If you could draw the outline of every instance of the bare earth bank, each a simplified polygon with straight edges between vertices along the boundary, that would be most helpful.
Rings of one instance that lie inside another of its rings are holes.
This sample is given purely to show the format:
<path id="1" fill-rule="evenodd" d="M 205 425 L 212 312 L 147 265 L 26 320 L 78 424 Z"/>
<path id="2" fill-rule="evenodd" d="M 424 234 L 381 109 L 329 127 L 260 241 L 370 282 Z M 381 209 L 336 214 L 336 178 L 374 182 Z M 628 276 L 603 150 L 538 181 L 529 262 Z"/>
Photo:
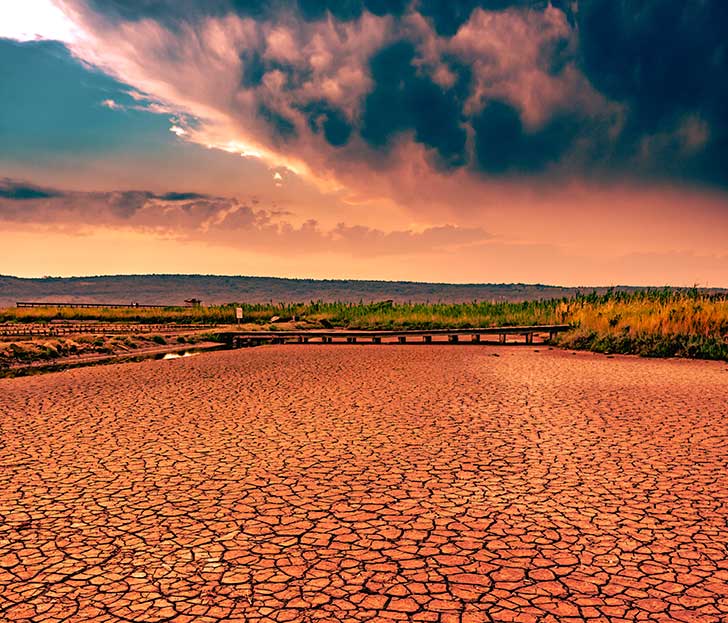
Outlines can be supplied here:
<path id="1" fill-rule="evenodd" d="M 0 621 L 69 621 L 430 621 L 725 621 L 728 617 L 728 366 L 716 362 L 653 360 L 517 348 L 278 346 L 200 355 L 192 358 L 80 369 L 38 377 L 0 380 Z"/>

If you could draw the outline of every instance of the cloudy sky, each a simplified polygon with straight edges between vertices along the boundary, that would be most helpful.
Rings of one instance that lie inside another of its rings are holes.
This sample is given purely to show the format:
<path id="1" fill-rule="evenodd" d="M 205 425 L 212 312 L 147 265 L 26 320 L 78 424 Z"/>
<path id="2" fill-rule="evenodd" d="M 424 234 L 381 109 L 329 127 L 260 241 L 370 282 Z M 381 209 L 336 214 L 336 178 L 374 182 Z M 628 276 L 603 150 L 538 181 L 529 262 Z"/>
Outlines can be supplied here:
<path id="1" fill-rule="evenodd" d="M 537 282 L 570 285 L 620 284 L 728 286 L 728 1 L 713 0 L 1 0 L 0 15 L 0 273 L 26 276 L 168 272 L 472 282 Z"/>

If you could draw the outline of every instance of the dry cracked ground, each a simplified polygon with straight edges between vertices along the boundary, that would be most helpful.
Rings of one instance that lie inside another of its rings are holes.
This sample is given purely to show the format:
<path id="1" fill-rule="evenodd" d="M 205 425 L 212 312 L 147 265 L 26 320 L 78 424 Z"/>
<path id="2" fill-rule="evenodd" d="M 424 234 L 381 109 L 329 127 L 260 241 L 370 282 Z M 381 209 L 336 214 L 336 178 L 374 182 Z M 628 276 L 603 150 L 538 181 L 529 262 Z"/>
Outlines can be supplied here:
<path id="1" fill-rule="evenodd" d="M 98 367 L 0 382 L 0 621 L 33 622 L 409 621 L 470 622 L 682 621 L 728 622 L 728 368 L 722 363 L 646 360 L 519 348 L 308 346 L 272 346 L 183 359 Z"/>

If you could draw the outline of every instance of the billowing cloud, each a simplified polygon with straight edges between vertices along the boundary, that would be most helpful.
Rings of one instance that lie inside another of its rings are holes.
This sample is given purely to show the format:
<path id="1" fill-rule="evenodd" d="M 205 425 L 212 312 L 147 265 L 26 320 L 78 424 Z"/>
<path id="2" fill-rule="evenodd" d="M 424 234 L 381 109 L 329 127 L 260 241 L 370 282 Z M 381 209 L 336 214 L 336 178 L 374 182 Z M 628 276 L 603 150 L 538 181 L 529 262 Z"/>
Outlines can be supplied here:
<path id="1" fill-rule="evenodd" d="M 47 188 L 9 179 L 0 179 L 0 222 L 82 232 L 84 228 L 108 227 L 129 229 L 182 240 L 200 240 L 213 244 L 273 252 L 279 250 L 317 252 L 323 250 L 350 255 L 401 255 L 436 252 L 461 248 L 488 240 L 491 236 L 481 228 L 448 225 L 426 228 L 419 231 L 405 230 L 385 231 L 365 226 L 340 223 L 331 229 L 323 229 L 315 219 L 307 219 L 299 224 L 293 222 L 294 215 L 287 211 L 260 208 L 256 199 L 244 202 L 234 198 L 214 196 L 188 192 L 170 192 L 159 194 L 148 191 L 78 192 Z"/>
<path id="2" fill-rule="evenodd" d="M 725 237 L 728 209 L 728 91 L 726 87 L 728 4 L 718 0 L 131 0 L 43 0 L 55 3 L 70 34 L 63 42 L 0 40 L 3 103 L 0 118 L 0 164 L 8 177 L 46 181 L 46 187 L 6 180 L 0 186 L 0 211 L 7 247 L 15 235 L 99 238 L 99 227 L 134 241 L 215 249 L 214 258 L 250 253 L 271 272 L 313 271 L 319 276 L 346 275 L 488 280 L 493 270 L 504 279 L 591 282 L 629 281 L 630 265 L 641 283 L 726 282 Z M 28 39 L 4 28 L 0 19 L 0 36 Z"/>
<path id="3" fill-rule="evenodd" d="M 261 158 L 307 176 L 330 188 L 346 188 L 354 199 L 389 196 L 403 203 L 415 203 L 410 176 L 413 157 L 438 181 L 445 195 L 454 184 L 453 173 L 462 172 L 469 184 L 485 186 L 494 180 L 524 178 L 662 181 L 728 187 L 728 91 L 723 85 L 728 66 L 724 34 L 728 26 L 728 9 L 722 0 L 687 2 L 680 0 L 421 0 L 386 2 L 379 0 L 322 1 L 246 0 L 176 1 L 58 0 L 58 4 L 84 34 L 71 47 L 80 58 L 104 69 L 180 115 L 177 133 L 187 140 Z"/>

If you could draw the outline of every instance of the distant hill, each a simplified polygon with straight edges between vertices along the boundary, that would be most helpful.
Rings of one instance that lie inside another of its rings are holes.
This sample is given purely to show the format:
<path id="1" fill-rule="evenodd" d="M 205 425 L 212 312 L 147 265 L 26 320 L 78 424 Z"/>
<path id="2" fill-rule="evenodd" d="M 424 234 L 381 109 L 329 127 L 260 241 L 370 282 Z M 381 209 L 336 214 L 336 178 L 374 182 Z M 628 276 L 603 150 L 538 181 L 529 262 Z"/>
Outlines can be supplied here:
<path id="1" fill-rule="evenodd" d="M 144 304 L 182 305 L 185 299 L 196 298 L 202 300 L 204 305 L 237 302 L 308 302 L 314 300 L 334 300 L 351 302 L 393 300 L 397 302 L 467 302 L 475 300 L 521 301 L 569 296 L 579 292 L 603 291 L 608 288 L 578 288 L 551 286 L 538 284 L 460 284 L 381 281 L 290 279 L 261 277 L 189 275 L 125 275 L 111 276 L 56 278 L 20 278 L 0 275 L 0 307 L 12 307 L 18 301 L 40 301 L 106 303 L 128 303 L 133 301 Z M 633 290 L 638 288 L 619 286 L 620 290 Z"/>

